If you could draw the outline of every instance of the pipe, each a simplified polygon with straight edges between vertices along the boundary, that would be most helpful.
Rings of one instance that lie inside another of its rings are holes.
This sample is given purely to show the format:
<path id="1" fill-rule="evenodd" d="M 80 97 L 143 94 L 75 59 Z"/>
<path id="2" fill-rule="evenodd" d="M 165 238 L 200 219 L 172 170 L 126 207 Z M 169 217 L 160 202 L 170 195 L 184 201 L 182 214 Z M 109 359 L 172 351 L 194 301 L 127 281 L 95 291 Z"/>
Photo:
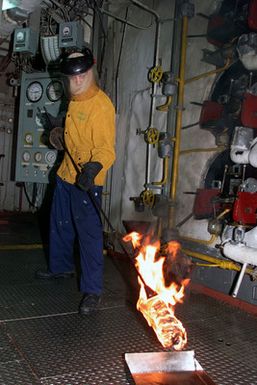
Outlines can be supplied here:
<path id="1" fill-rule="evenodd" d="M 206 148 L 197 148 L 184 150 L 180 151 L 180 155 L 191 154 L 189 153 L 204 152 L 216 152 L 223 151 L 228 147 L 224 146 L 218 146 L 220 147 Z"/>
<path id="2" fill-rule="evenodd" d="M 159 14 L 139 1 L 137 0 L 130 0 L 133 4 L 146 11 L 153 15 L 155 17 L 156 25 L 155 37 L 154 50 L 154 61 L 153 65 L 155 68 L 158 64 L 159 56 L 160 34 L 160 19 Z M 157 87 L 157 83 L 153 82 L 150 108 L 149 127 L 149 128 L 153 127 L 153 120 L 155 108 L 156 101 Z M 145 182 L 145 186 L 149 185 L 150 181 L 151 159 L 150 157 L 151 153 L 151 145 L 147 143 L 146 146 L 146 169 Z"/>
<path id="3" fill-rule="evenodd" d="M 200 79 L 206 77 L 225 71 L 231 64 L 231 62 L 230 58 L 228 58 L 225 65 L 223 67 L 201 74 L 198 75 L 189 79 L 185 80 L 185 84 L 187 84 Z"/>
<path id="4" fill-rule="evenodd" d="M 225 269 L 236 271 L 240 271 L 242 267 L 233 262 L 225 260 L 221 260 L 221 259 L 215 257 L 209 256 L 205 254 L 190 250 L 191 249 L 182 248 L 182 251 L 186 254 L 194 258 L 202 260 L 208 262 L 212 264 L 216 264 L 218 268 Z M 253 271 L 255 270 L 247 268 L 246 271 L 247 274 L 251 275 L 255 272 Z"/>
<path id="5" fill-rule="evenodd" d="M 237 281 L 234 289 L 232 293 L 232 297 L 236 298 L 240 287 L 245 273 L 247 267 L 247 263 L 244 263 L 241 270 Z"/>
<path id="6" fill-rule="evenodd" d="M 168 96 L 165 103 L 161 105 L 156 107 L 157 110 L 163 112 L 167 112 L 169 107 L 171 104 L 173 100 L 173 96 Z"/>
<path id="7" fill-rule="evenodd" d="M 181 237 L 181 239 L 195 242 L 206 245 L 210 245 L 211 244 L 217 239 L 217 235 L 213 234 L 209 240 L 202 240 L 189 237 Z M 232 210 L 229 208 L 227 208 L 217 216 L 216 219 L 220 219 L 228 213 L 228 212 Z M 192 218 L 190 217 L 194 214 L 190 214 L 189 218 Z M 175 226 L 178 227 L 178 226 L 179 225 Z"/>
<path id="8" fill-rule="evenodd" d="M 182 240 L 191 241 L 206 245 L 210 245 L 217 239 L 217 235 L 215 235 L 213 234 L 209 240 L 205 240 L 197 239 L 189 237 L 180 237 Z"/>
<path id="9" fill-rule="evenodd" d="M 246 263 L 248 264 L 257 266 L 257 248 L 253 247 L 246 246 L 245 244 L 240 242 L 234 244 L 230 242 L 227 242 L 223 247 L 223 252 L 225 256 L 233 260 L 242 264 Z"/>
<path id="10" fill-rule="evenodd" d="M 182 117 L 184 98 L 185 71 L 186 57 L 187 42 L 188 24 L 188 17 L 183 15 L 182 26 L 182 40 L 181 45 L 180 68 L 179 74 L 178 93 L 178 106 L 176 123 L 175 134 L 176 139 L 175 142 L 173 160 L 173 168 L 171 184 L 170 191 L 170 195 L 171 201 L 175 201 L 177 189 L 178 170 L 179 164 L 179 157 L 181 138 Z M 175 228 L 175 222 L 174 207 L 170 207 L 169 214 L 169 228 Z"/>
<path id="11" fill-rule="evenodd" d="M 152 182 L 152 185 L 158 186 L 162 186 L 166 184 L 168 177 L 168 171 L 169 161 L 169 157 L 165 157 L 163 160 L 163 177 L 161 181 L 157 182 Z"/>
<path id="12" fill-rule="evenodd" d="M 127 24 L 125 24 L 122 33 L 121 42 L 119 52 L 117 64 L 116 70 L 115 81 L 115 104 L 117 111 L 117 113 L 119 113 L 118 102 L 118 86 L 120 70 L 120 66 L 122 53 L 125 39 L 125 35 L 127 30 Z M 125 17 L 127 21 L 128 15 L 128 8 L 127 6 Z"/>
<path id="13" fill-rule="evenodd" d="M 227 213 L 231 211 L 231 208 L 225 208 L 227 209 L 223 209 L 225 210 L 219 214 L 216 218 L 217 219 L 219 219 L 226 215 Z"/>

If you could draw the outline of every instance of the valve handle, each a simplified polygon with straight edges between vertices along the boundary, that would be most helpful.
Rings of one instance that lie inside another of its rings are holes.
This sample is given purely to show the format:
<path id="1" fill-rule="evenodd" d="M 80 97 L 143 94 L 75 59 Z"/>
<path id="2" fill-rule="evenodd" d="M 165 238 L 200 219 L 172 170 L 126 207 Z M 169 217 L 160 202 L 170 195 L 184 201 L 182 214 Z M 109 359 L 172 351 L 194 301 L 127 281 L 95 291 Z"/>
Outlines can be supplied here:
<path id="1" fill-rule="evenodd" d="M 158 66 L 153 67 L 149 72 L 149 79 L 151 82 L 158 83 L 161 81 L 163 75 L 163 71 L 161 66 L 158 65 Z"/>
<path id="2" fill-rule="evenodd" d="M 159 139 L 159 131 L 155 128 L 151 127 L 145 131 L 145 141 L 148 143 L 153 145 L 158 143 Z"/>
<path id="3" fill-rule="evenodd" d="M 144 190 L 140 195 L 142 199 L 145 206 L 149 206 L 151 209 L 153 206 L 155 201 L 155 197 L 152 191 L 150 190 Z"/>

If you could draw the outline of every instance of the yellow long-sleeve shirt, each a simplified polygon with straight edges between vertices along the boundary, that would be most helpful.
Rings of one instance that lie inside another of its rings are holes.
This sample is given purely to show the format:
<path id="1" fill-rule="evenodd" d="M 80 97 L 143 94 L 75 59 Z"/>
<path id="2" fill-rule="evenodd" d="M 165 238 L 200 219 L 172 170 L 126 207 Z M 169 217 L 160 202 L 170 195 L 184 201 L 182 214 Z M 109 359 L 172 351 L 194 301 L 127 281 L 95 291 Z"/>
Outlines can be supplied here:
<path id="1" fill-rule="evenodd" d="M 95 179 L 95 185 L 101 186 L 104 184 L 106 173 L 113 163 L 115 159 L 115 111 L 112 103 L 108 96 L 100 89 L 96 85 L 92 85 L 86 92 L 75 96 L 71 99 L 66 116 L 64 134 L 64 138 L 66 146 L 69 152 L 77 165 L 81 165 L 87 162 L 100 162 L 103 166 L 102 170 L 98 174 Z M 77 173 L 72 162 L 67 153 L 65 153 L 63 160 L 57 172 L 58 176 L 67 182 L 73 184 L 76 180 Z"/>

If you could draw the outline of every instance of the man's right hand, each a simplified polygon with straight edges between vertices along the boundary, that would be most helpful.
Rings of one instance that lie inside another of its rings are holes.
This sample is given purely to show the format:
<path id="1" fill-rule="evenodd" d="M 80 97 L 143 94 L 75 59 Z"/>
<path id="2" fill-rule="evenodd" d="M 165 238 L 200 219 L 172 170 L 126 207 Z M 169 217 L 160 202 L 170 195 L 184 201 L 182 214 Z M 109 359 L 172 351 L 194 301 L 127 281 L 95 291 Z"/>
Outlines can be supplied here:
<path id="1" fill-rule="evenodd" d="M 49 141 L 54 148 L 60 151 L 64 150 L 64 128 L 62 127 L 55 127 L 50 131 L 49 140 Z"/>

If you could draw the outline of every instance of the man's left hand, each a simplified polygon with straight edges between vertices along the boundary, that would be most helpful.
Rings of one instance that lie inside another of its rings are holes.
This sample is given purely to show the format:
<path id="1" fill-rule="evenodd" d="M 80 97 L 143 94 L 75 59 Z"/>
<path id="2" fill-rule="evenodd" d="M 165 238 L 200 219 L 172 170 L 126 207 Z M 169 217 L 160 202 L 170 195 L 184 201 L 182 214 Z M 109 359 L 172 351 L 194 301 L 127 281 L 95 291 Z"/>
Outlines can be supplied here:
<path id="1" fill-rule="evenodd" d="M 88 162 L 83 165 L 83 166 L 80 174 L 78 175 L 77 180 L 77 184 L 82 190 L 87 191 L 94 187 L 94 180 L 103 167 L 103 165 L 99 162 Z"/>

